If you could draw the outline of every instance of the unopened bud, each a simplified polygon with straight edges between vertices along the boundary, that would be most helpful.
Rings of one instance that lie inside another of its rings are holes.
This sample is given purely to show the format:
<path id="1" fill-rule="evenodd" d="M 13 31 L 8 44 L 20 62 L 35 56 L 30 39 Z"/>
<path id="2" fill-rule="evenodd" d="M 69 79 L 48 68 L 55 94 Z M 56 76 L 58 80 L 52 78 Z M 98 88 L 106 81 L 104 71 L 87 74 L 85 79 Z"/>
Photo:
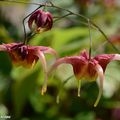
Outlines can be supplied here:
<path id="1" fill-rule="evenodd" d="M 53 22 L 53 18 L 50 12 L 46 12 L 42 10 L 38 10 L 34 12 L 30 17 L 28 21 L 28 25 L 30 29 L 36 33 L 39 33 L 50 30 L 52 28 Z"/>

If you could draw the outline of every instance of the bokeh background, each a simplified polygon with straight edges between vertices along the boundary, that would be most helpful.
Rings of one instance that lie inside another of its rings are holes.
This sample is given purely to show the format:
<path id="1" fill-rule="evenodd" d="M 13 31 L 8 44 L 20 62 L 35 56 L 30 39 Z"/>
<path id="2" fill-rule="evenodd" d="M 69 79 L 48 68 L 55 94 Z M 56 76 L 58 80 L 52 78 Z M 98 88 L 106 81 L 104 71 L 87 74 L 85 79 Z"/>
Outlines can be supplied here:
<path id="1" fill-rule="evenodd" d="M 48 84 L 48 89 L 47 93 L 43 96 L 39 93 L 43 82 L 44 76 L 40 61 L 37 63 L 33 69 L 29 69 L 21 67 L 14 67 L 8 54 L 4 52 L 0 52 L 0 115 L 10 115 L 12 120 L 120 120 L 120 62 L 112 62 L 108 65 L 106 70 L 105 77 L 103 95 L 97 107 L 95 109 L 93 106 L 94 103 L 98 94 L 98 82 L 92 82 L 82 81 L 81 93 L 81 97 L 77 97 L 77 80 L 73 76 L 63 87 L 62 83 L 73 74 L 72 67 L 69 65 L 60 65 L 58 69 L 49 77 Z M 92 52 L 93 56 L 97 54 L 108 53 L 120 53 L 120 0 L 50 0 L 56 5 L 67 9 L 83 15 L 90 18 L 95 23 L 102 29 L 109 39 L 114 45 L 118 50 L 117 51 L 112 47 L 110 43 L 106 41 L 103 35 L 96 29 L 91 29 L 92 43 L 93 41 Z M 72 55 L 79 55 L 80 51 L 84 49 L 89 50 L 89 38 L 90 40 L 88 25 L 82 24 L 87 22 L 77 16 L 69 16 L 55 22 L 53 27 L 51 31 L 36 35 L 30 40 L 29 44 L 34 45 L 49 46 L 53 48 L 59 53 L 60 57 Z M 38 7 L 37 5 L 29 4 L 19 4 L 12 2 L 5 2 L 5 0 L 1 0 L 0 3 L 0 44 L 7 43 L 23 41 L 24 37 L 22 21 L 25 16 L 26 16 Z M 49 8 L 44 8 L 50 11 L 54 17 L 59 16 L 65 15 L 67 13 L 59 9 Z M 49 67 L 52 65 L 55 60 L 52 56 L 46 55 L 47 62 Z M 26 0 L 21 1 L 28 2 L 45 2 L 45 0 L 36 0 L 32 1 Z M 60 101 L 58 105 L 56 102 L 56 98 L 60 90 Z M 30 31 L 27 26 L 27 19 L 26 21 L 26 28 L 28 35 Z"/>

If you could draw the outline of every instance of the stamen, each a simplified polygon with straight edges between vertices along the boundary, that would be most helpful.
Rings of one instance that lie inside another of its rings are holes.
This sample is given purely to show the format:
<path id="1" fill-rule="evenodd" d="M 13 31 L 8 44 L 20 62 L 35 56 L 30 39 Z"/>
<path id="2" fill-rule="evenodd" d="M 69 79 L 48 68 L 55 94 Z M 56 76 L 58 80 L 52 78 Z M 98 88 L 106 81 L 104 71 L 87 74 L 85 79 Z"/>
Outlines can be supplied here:
<path id="1" fill-rule="evenodd" d="M 120 60 L 120 54 L 115 54 L 115 57 L 114 55 L 113 60 Z"/>
<path id="2" fill-rule="evenodd" d="M 78 80 L 78 97 L 80 97 L 80 92 L 81 84 L 81 80 Z"/>
<path id="3" fill-rule="evenodd" d="M 45 95 L 43 94 L 46 93 L 47 89 L 47 82 L 43 84 L 41 91 L 41 95 Z"/>
<path id="4" fill-rule="evenodd" d="M 33 68 L 36 62 L 35 60 L 34 60 L 31 66 L 31 68 Z"/>

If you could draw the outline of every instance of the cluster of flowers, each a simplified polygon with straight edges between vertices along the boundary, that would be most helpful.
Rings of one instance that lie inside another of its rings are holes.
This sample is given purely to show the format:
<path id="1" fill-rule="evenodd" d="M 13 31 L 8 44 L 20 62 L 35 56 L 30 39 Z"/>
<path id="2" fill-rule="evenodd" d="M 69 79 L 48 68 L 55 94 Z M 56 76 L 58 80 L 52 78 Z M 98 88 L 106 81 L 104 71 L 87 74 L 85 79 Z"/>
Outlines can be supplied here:
<path id="1" fill-rule="evenodd" d="M 77 56 L 68 56 L 61 58 L 56 59 L 55 63 L 54 63 L 49 71 L 48 72 L 46 61 L 44 54 L 47 53 L 53 54 L 53 55 L 57 57 L 57 52 L 53 49 L 49 47 L 41 46 L 32 46 L 25 44 L 21 42 L 22 43 L 16 43 L 4 44 L 0 45 L 0 51 L 7 51 L 11 58 L 13 63 L 19 66 L 21 65 L 24 67 L 26 66 L 29 67 L 33 66 L 39 59 L 41 61 L 42 65 L 45 75 L 45 79 L 41 92 L 41 94 L 44 94 L 46 92 L 47 88 L 47 83 L 48 75 L 61 64 L 63 63 L 72 65 L 74 74 L 77 80 L 80 81 L 83 79 L 85 79 L 91 81 L 95 81 L 99 76 L 100 82 L 99 93 L 96 101 L 94 105 L 95 106 L 97 105 L 101 96 L 103 87 L 104 75 L 107 65 L 108 64 L 112 61 L 115 60 L 120 60 L 120 54 L 106 54 L 96 55 L 95 57 L 91 57 L 87 51 L 85 50 L 84 50 Z M 46 12 L 42 10 L 37 10 L 30 16 L 28 21 L 28 25 L 32 32 L 40 33 L 51 29 L 53 24 L 53 18 L 50 12 Z M 78 89 L 78 96 L 80 96 L 80 86 Z"/>

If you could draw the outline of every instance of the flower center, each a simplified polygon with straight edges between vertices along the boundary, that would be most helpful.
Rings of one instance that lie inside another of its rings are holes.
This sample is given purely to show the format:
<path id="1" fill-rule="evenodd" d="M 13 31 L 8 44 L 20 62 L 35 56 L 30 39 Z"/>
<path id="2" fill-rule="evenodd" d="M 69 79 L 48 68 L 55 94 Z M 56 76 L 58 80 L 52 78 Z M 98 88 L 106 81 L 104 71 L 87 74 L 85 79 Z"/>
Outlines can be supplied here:
<path id="1" fill-rule="evenodd" d="M 23 60 L 27 57 L 28 53 L 28 46 L 27 46 L 22 43 L 21 43 L 17 45 L 16 45 L 12 47 L 11 46 L 11 51 L 15 52 L 17 55 L 21 56 L 21 57 Z"/>

